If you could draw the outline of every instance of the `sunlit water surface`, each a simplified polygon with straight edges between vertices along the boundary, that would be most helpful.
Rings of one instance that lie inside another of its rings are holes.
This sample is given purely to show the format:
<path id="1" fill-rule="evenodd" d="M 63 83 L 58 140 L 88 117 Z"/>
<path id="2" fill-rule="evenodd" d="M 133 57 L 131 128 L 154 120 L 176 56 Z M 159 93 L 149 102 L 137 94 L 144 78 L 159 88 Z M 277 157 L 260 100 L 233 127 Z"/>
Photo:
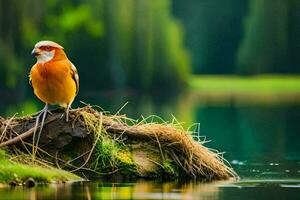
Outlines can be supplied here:
<path id="1" fill-rule="evenodd" d="M 140 98 L 118 98 L 109 100 L 108 96 L 101 98 L 87 98 L 89 103 L 100 105 L 105 109 L 115 113 L 127 100 L 129 104 L 120 111 L 134 118 L 138 118 L 141 114 L 145 116 L 152 114 L 161 116 L 168 121 L 172 121 L 172 115 L 176 116 L 178 121 L 186 122 L 183 126 L 187 128 L 191 123 L 200 122 L 199 135 L 206 136 L 206 140 L 211 140 L 206 146 L 225 152 L 224 156 L 240 176 L 240 180 L 234 180 L 208 183 L 195 182 L 181 183 L 176 181 L 164 182 L 160 180 L 152 181 L 141 180 L 129 182 L 120 182 L 116 181 L 110 182 L 99 180 L 54 185 L 42 185 L 32 188 L 17 187 L 0 189 L 0 199 L 14 200 L 29 199 L 64 199 L 68 200 L 87 199 L 234 199 L 300 199 L 300 102 L 296 100 L 278 101 L 278 96 L 268 96 L 258 100 L 246 98 L 246 101 L 240 101 L 232 97 L 222 99 L 218 96 L 185 95 L 185 98 L 174 98 L 167 100 L 148 96 Z"/>

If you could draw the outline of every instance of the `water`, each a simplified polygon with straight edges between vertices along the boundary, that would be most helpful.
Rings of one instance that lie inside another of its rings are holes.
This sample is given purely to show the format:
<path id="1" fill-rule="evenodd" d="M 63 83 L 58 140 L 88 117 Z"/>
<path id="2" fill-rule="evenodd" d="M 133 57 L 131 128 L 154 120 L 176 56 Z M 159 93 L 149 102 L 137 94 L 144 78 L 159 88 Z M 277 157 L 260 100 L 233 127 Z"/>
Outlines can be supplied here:
<path id="1" fill-rule="evenodd" d="M 186 183 L 137 180 L 139 181 L 126 182 L 95 180 L 90 182 L 72 183 L 57 185 L 42 185 L 32 188 L 0 188 L 0 199 L 68 199 L 72 200 L 81 199 L 214 199 L 296 199 L 300 197 L 300 126 L 299 122 L 300 116 L 300 102 L 298 98 L 269 95 L 259 98 L 244 98 L 217 96 L 193 94 L 186 94 L 181 97 L 168 99 L 150 96 L 146 96 L 139 98 L 132 96 L 125 96 L 121 98 L 113 98 L 109 96 L 98 98 L 93 94 L 93 98 L 85 97 L 89 103 L 100 104 L 105 109 L 115 113 L 126 101 L 130 102 L 120 112 L 137 119 L 141 114 L 145 116 L 152 114 L 161 115 L 166 121 L 172 121 L 172 114 L 177 117 L 178 121 L 187 122 L 182 125 L 187 128 L 193 123 L 200 122 L 200 136 L 206 136 L 206 140 L 211 140 L 206 146 L 225 152 L 224 156 L 240 176 L 240 180 L 221 181 L 209 183 L 193 182 Z"/>
<path id="2" fill-rule="evenodd" d="M 148 181 L 141 181 L 133 183 L 113 183 L 89 182 L 77 183 L 62 185 L 55 185 L 41 186 L 29 189 L 20 187 L 14 188 L 8 188 L 0 190 L 1 199 L 9 200 L 16 199 L 52 199 L 62 200 L 97 199 L 203 199 L 210 200 L 233 199 L 243 199 L 247 200 L 254 199 L 296 199 L 299 195 L 299 190 L 300 186 L 299 181 L 287 180 L 245 180 L 237 183 L 231 182 L 196 183 L 188 183 L 182 184 L 171 182 L 163 183 Z"/>

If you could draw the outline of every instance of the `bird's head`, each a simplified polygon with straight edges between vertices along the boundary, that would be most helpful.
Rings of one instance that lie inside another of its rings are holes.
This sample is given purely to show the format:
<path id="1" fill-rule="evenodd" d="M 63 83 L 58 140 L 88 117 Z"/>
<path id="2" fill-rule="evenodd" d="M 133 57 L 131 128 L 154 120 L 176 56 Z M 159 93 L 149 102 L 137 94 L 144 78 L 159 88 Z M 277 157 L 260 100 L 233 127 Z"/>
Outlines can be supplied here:
<path id="1" fill-rule="evenodd" d="M 61 59 L 66 57 L 65 52 L 64 54 L 63 48 L 62 46 L 52 41 L 41 41 L 37 43 L 36 43 L 31 53 L 33 56 L 37 58 L 37 62 L 40 63 L 44 63 L 50 61 L 55 58 L 57 59 Z"/>

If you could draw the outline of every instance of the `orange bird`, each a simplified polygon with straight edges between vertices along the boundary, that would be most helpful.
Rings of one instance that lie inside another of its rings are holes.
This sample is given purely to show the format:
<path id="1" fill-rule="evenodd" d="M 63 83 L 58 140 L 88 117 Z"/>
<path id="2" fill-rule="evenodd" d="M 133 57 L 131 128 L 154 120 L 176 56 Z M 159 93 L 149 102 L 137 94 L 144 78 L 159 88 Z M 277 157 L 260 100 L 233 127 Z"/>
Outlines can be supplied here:
<path id="1" fill-rule="evenodd" d="M 68 58 L 62 46 L 52 41 L 41 41 L 36 43 L 33 50 L 31 54 L 37 58 L 37 62 L 31 69 L 29 79 L 33 88 L 35 94 L 39 99 L 45 103 L 45 107 L 38 116 L 36 124 L 37 126 L 40 116 L 43 112 L 43 116 L 41 128 L 42 128 L 48 109 L 48 104 L 57 104 L 62 107 L 66 108 L 66 121 L 68 121 L 68 116 L 69 110 L 74 99 L 78 92 L 79 88 L 79 78 L 76 67 L 74 66 Z"/>

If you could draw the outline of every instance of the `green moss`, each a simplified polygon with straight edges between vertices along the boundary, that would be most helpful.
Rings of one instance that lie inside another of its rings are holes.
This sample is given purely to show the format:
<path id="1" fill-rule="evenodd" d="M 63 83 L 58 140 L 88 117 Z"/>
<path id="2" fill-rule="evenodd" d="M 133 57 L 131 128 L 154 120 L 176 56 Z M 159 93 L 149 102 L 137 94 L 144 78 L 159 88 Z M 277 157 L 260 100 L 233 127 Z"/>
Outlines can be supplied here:
<path id="1" fill-rule="evenodd" d="M 133 160 L 131 154 L 129 150 L 112 139 L 104 136 L 96 145 L 95 155 L 94 163 L 93 161 L 92 168 L 93 168 L 98 171 L 103 172 L 109 172 L 115 170 L 113 169 L 118 169 L 123 173 L 128 174 L 132 174 L 136 173 L 136 165 Z"/>
<path id="2" fill-rule="evenodd" d="M 1 150 L 0 151 L 0 159 L 1 163 L 6 159 L 6 155 L 5 151 Z"/>
<path id="3" fill-rule="evenodd" d="M 117 164 L 118 168 L 122 169 L 122 173 L 124 173 L 128 175 L 136 174 L 137 172 L 137 166 L 132 157 L 131 153 L 129 151 L 125 151 L 125 150 L 123 151 L 118 151 L 116 155 L 117 160 Z"/>
<path id="4" fill-rule="evenodd" d="M 18 184 L 21 184 L 29 178 L 33 178 L 35 181 L 40 182 L 47 183 L 57 181 L 80 180 L 80 177 L 77 176 L 71 173 L 61 170 L 53 168 L 44 168 L 39 166 L 33 165 L 26 165 L 17 163 L 13 163 L 8 160 L 4 151 L 0 149 L 0 181 L 1 183 L 5 183 L 14 182 Z"/>
<path id="5" fill-rule="evenodd" d="M 116 156 L 115 156 L 119 149 L 118 145 L 112 140 L 106 137 L 103 137 L 96 145 L 94 157 L 95 158 L 92 164 L 92 168 L 93 168 L 98 171 L 103 172 L 105 172 L 115 168 L 116 166 Z"/>
<path id="6" fill-rule="evenodd" d="M 176 176 L 178 175 L 176 172 L 174 163 L 170 160 L 169 161 L 168 159 L 164 161 L 162 166 L 165 173 Z"/>

